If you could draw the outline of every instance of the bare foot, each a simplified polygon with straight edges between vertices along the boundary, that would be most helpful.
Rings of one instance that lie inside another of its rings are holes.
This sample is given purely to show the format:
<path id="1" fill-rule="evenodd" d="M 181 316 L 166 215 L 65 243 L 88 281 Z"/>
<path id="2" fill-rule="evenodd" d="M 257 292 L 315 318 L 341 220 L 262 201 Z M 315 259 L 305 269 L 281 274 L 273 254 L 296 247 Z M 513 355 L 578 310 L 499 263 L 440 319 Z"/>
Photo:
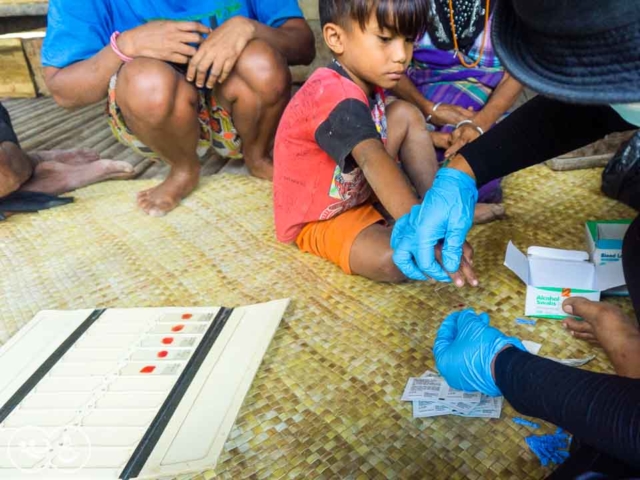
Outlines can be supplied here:
<path id="1" fill-rule="evenodd" d="M 68 164 L 52 161 L 47 161 L 36 165 L 33 175 L 29 181 L 22 186 L 21 190 L 41 192 L 56 195 L 74 190 L 88 185 L 106 180 L 131 178 L 134 174 L 134 169 L 129 163 L 122 161 L 106 160 L 102 159 L 83 165 Z"/>
<path id="2" fill-rule="evenodd" d="M 257 160 L 248 160 L 245 155 L 245 162 L 248 169 L 252 176 L 268 180 L 273 180 L 273 161 L 269 158 L 264 158 Z"/>
<path id="3" fill-rule="evenodd" d="M 501 219 L 505 217 L 505 211 L 504 207 L 500 204 L 482 203 L 478 203 L 475 208 L 474 217 L 474 224 L 480 224 L 489 223 L 496 220 Z"/>
<path id="4" fill-rule="evenodd" d="M 137 198 L 138 206 L 148 214 L 155 217 L 163 216 L 178 206 L 179 202 L 193 191 L 198 185 L 200 165 L 197 163 L 195 168 L 178 170 L 174 167 L 164 181 L 155 187 L 138 193 Z"/>
<path id="5" fill-rule="evenodd" d="M 563 326 L 569 330 L 574 337 L 593 342 L 599 344 L 606 352 L 618 374 L 634 378 L 640 378 L 640 329 L 636 320 L 628 317 L 616 306 L 602 302 L 594 302 L 581 297 L 573 297 L 564 301 L 563 306 L 564 311 L 572 315 L 582 317 L 582 321 L 567 317 L 563 322 Z"/>
<path id="6" fill-rule="evenodd" d="M 33 152 L 29 154 L 30 157 L 35 165 L 45 162 L 51 162 L 49 161 L 72 165 L 81 165 L 94 162 L 100 159 L 100 155 L 94 150 L 84 148 L 82 149 L 58 150 L 52 150 Z"/>

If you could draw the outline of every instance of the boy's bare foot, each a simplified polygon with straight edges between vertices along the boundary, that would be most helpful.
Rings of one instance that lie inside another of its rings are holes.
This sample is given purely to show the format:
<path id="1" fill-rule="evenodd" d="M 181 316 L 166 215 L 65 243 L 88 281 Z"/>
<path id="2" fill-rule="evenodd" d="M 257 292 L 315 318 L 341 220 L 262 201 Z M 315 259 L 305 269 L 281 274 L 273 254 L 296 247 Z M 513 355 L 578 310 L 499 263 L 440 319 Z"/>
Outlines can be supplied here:
<path id="1" fill-rule="evenodd" d="M 475 208 L 474 217 L 474 224 L 480 224 L 489 223 L 496 220 L 504 218 L 505 214 L 505 208 L 500 204 L 482 203 L 478 203 Z"/>
<path id="2" fill-rule="evenodd" d="M 568 329 L 574 337 L 600 344 L 610 359 L 616 371 L 620 375 L 635 378 L 640 378 L 640 329 L 637 321 L 626 316 L 618 307 L 602 302 L 594 302 L 581 297 L 573 297 L 566 300 L 563 304 L 564 312 L 581 317 L 582 321 L 567 317 L 563 322 L 564 327 Z"/>
<path id="3" fill-rule="evenodd" d="M 100 159 L 100 155 L 92 149 L 82 148 L 83 149 L 60 150 L 50 150 L 34 152 L 30 153 L 29 156 L 35 165 L 45 162 L 50 162 L 50 161 L 73 165 L 81 165 L 94 162 Z"/>
<path id="4" fill-rule="evenodd" d="M 20 190 L 41 192 L 56 195 L 74 190 L 95 183 L 106 180 L 131 178 L 134 174 L 134 168 L 127 162 L 101 159 L 83 165 L 61 163 L 56 161 L 46 161 L 35 166 L 32 177 L 22 186 Z"/>
<path id="5" fill-rule="evenodd" d="M 245 162 L 248 169 L 252 176 L 268 180 L 273 180 L 273 163 L 270 158 L 266 158 L 250 161 L 245 156 Z"/>
<path id="6" fill-rule="evenodd" d="M 177 207 L 181 200 L 192 192 L 198 184 L 199 177 L 200 165 L 196 164 L 195 166 L 189 169 L 179 169 L 173 168 L 165 180 L 160 184 L 150 189 L 139 192 L 137 196 L 137 202 L 139 207 L 149 215 L 157 217 L 165 215 L 172 210 Z"/>

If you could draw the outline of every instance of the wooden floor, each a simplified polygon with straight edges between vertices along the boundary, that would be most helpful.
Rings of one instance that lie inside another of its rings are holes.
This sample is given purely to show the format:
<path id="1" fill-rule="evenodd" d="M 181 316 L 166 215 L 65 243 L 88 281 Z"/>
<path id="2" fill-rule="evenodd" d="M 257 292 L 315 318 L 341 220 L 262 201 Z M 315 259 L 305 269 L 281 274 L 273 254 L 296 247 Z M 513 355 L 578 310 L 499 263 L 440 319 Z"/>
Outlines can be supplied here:
<path id="1" fill-rule="evenodd" d="M 144 158 L 136 154 L 115 139 L 108 125 L 104 102 L 69 112 L 56 105 L 51 96 L 32 99 L 6 99 L 1 102 L 10 113 L 13 125 L 23 149 L 29 151 L 76 148 L 92 148 L 99 152 L 103 158 L 107 158 L 126 161 L 134 166 L 137 178 L 164 178 L 168 172 L 168 166 L 163 162 L 155 162 Z M 248 174 L 243 161 L 222 159 L 211 150 L 203 160 L 202 176 L 206 176 L 218 173 L 227 173 Z"/>

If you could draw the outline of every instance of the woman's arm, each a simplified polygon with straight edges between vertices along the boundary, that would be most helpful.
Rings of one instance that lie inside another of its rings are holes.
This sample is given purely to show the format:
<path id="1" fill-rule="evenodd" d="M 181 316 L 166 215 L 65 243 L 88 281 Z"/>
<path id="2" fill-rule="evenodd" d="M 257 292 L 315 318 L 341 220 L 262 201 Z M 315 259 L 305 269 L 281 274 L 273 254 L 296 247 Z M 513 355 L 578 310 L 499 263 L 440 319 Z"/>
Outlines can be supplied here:
<path id="1" fill-rule="evenodd" d="M 437 125 L 456 124 L 463 120 L 473 118 L 474 113 L 456 105 L 446 104 L 440 104 L 434 112 L 435 103 L 423 97 L 423 95 L 406 75 L 403 75 L 399 82 L 392 90 L 394 95 L 417 106 L 426 118 L 429 118 L 430 123 Z"/>
<path id="2" fill-rule="evenodd" d="M 596 373 L 570 367 L 512 348 L 506 348 L 495 357 L 495 382 L 504 396 L 515 409 L 522 414 L 546 420 L 567 430 L 583 443 L 591 446 L 631 466 L 640 468 L 640 380 Z"/>
<path id="3" fill-rule="evenodd" d="M 472 117 L 472 123 L 467 123 L 462 125 L 451 133 L 450 140 L 450 144 L 445 153 L 445 157 L 453 156 L 461 148 L 465 145 L 474 141 L 481 135 L 481 131 L 487 131 L 508 111 L 515 102 L 523 89 L 520 83 L 518 82 L 506 72 L 501 81 L 492 93 L 484 107 Z"/>
<path id="4" fill-rule="evenodd" d="M 475 178 L 479 187 L 492 180 L 539 163 L 593 142 L 612 132 L 629 130 L 635 127 L 625 121 L 609 106 L 594 106 L 570 104 L 538 95 L 516 110 L 490 130 L 476 140 L 465 145 L 452 159 L 449 166 L 464 172 Z"/>
<path id="5" fill-rule="evenodd" d="M 523 86 L 508 73 L 505 71 L 503 78 L 493 91 L 484 107 L 475 115 L 473 119 L 474 123 L 485 131 L 488 131 L 514 104 L 523 90 Z"/>

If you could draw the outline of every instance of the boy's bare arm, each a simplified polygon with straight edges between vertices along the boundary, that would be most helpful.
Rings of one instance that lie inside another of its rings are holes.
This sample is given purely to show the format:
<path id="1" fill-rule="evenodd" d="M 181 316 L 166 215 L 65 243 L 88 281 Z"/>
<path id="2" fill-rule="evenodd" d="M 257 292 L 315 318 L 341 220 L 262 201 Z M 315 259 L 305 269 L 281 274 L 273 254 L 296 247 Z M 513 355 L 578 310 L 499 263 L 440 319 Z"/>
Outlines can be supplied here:
<path id="1" fill-rule="evenodd" d="M 367 139 L 358 144 L 353 150 L 352 154 L 356 162 L 362 170 L 368 182 L 385 209 L 396 219 L 408 213 L 413 205 L 419 204 L 419 199 L 413 191 L 406 178 L 399 167 L 386 151 L 381 141 L 376 139 Z"/>
<path id="2" fill-rule="evenodd" d="M 77 62 L 63 68 L 45 67 L 44 71 L 46 84 L 57 103 L 65 108 L 77 108 L 97 102 L 106 97 L 110 78 L 124 62 L 113 51 L 109 44 L 91 58 Z M 154 21 L 122 33 L 116 44 L 122 53 L 130 57 L 144 57 L 184 64 L 196 53 L 196 47 L 190 44 L 198 44 L 202 42 L 202 35 L 211 32 L 209 28 L 198 22 Z"/>

